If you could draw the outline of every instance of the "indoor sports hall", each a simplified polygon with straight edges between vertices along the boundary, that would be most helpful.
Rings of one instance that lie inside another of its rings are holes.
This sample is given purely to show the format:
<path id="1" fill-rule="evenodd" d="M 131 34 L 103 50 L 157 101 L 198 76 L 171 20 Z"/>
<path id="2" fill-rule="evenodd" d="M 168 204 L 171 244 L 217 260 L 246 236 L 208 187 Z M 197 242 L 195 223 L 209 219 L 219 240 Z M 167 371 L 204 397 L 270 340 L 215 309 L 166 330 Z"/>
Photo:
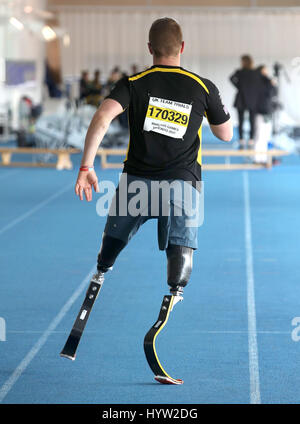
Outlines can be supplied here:
<path id="1" fill-rule="evenodd" d="M 300 193 L 300 2 L 273 0 L 143 0 L 86 0 L 0 0 L 0 389 L 0 404 L 158 404 L 162 405 L 241 404 L 300 404 L 300 305 L 299 301 Z M 207 118 L 203 117 L 197 161 L 202 167 L 202 221 L 198 231 L 198 249 L 194 251 L 192 274 L 181 299 L 163 319 L 158 318 L 162 303 L 169 294 L 166 253 L 158 248 L 157 222 L 153 218 L 143 225 L 117 257 L 112 270 L 106 273 L 104 284 L 92 309 L 80 309 L 97 266 L 97 258 L 107 217 L 102 210 L 109 205 L 107 190 L 117 186 L 129 149 L 128 117 L 125 111 L 112 121 L 96 154 L 94 165 L 100 188 L 89 203 L 76 197 L 75 188 L 89 126 L 94 115 L 121 78 L 134 80 L 133 75 L 147 74 L 153 63 L 147 46 L 149 30 L 155 19 L 169 16 L 181 25 L 185 46 L 181 60 L 181 78 L 187 78 L 187 69 L 197 80 L 210 79 L 218 88 L 233 125 L 233 138 L 228 142 L 219 140 L 212 132 Z M 273 89 L 270 99 L 270 112 L 255 111 L 255 136 L 251 137 L 251 116 L 247 107 L 241 123 L 236 100 L 240 85 L 234 83 L 244 55 L 251 58 L 255 75 L 264 67 L 264 77 Z M 79 312 L 81 321 L 90 315 L 73 361 L 60 355 Z M 171 384 L 160 384 L 145 355 L 144 339 L 151 327 L 156 332 L 151 345 L 155 361 Z"/>

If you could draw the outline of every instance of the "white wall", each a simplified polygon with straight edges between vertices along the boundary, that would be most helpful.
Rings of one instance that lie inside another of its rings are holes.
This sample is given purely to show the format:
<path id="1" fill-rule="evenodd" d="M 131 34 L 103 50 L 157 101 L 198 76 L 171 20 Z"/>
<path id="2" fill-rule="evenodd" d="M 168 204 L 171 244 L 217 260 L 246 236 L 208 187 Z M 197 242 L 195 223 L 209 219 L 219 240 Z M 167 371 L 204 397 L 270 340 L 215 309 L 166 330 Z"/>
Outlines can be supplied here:
<path id="1" fill-rule="evenodd" d="M 264 63 L 268 65 L 271 72 L 274 61 L 282 62 L 290 73 L 293 58 L 300 56 L 300 9 L 243 10 L 233 9 L 169 8 L 116 8 L 72 6 L 59 6 L 60 24 L 71 34 L 71 45 L 67 48 L 62 45 L 62 63 L 64 76 L 79 76 L 81 70 L 86 68 L 93 72 L 95 68 L 101 68 L 105 78 L 114 65 L 120 65 L 123 70 L 129 70 L 132 63 L 137 63 L 141 68 L 152 65 L 146 46 L 149 28 L 155 18 L 165 16 L 175 17 L 182 26 L 186 46 L 181 65 L 212 80 L 219 86 L 225 102 L 231 109 L 235 91 L 227 77 L 239 66 L 240 54 L 248 53 L 253 56 L 257 65 Z"/>

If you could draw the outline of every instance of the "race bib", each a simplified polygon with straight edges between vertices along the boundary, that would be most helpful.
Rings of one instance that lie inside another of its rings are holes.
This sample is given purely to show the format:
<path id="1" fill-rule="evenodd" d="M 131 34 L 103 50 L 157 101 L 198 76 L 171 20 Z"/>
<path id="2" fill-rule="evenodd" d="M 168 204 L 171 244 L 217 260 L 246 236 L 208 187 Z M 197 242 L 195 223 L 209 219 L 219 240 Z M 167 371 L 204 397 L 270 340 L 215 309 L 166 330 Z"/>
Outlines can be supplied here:
<path id="1" fill-rule="evenodd" d="M 165 135 L 174 138 L 182 139 L 187 129 L 189 121 L 192 105 L 180 102 L 154 97 L 150 97 L 144 125 L 144 131 L 151 131 Z"/>

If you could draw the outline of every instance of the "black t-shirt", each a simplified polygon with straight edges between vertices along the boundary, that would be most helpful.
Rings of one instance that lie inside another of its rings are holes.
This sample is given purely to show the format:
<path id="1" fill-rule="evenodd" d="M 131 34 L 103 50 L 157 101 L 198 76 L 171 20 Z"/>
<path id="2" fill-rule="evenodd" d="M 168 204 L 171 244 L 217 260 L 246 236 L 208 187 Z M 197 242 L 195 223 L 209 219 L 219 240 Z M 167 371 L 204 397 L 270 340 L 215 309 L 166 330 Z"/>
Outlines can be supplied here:
<path id="1" fill-rule="evenodd" d="M 169 179 L 182 179 L 195 185 L 195 182 L 201 180 L 201 132 L 203 117 L 206 116 L 210 124 L 217 125 L 225 122 L 231 117 L 222 102 L 218 89 L 212 82 L 180 67 L 158 65 L 154 65 L 146 71 L 121 79 L 107 97 L 118 101 L 124 109 L 128 108 L 128 113 L 130 137 L 127 156 L 124 162 L 124 172 L 135 175 L 156 180 Z"/>

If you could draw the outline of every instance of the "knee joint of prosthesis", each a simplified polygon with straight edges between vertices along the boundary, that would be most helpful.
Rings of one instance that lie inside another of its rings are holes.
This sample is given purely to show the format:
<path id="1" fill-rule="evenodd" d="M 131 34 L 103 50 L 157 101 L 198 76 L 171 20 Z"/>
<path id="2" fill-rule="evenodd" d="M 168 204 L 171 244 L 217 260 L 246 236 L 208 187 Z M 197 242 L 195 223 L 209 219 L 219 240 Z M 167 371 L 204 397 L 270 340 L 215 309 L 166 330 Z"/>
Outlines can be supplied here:
<path id="1" fill-rule="evenodd" d="M 124 241 L 104 234 L 102 239 L 102 243 L 99 254 L 98 253 L 97 268 L 98 272 L 104 273 L 111 269 L 117 257 L 122 250 L 126 245 Z"/>
<path id="2" fill-rule="evenodd" d="M 193 249 L 188 247 L 170 244 L 166 250 L 168 264 L 167 265 L 168 285 L 170 286 L 170 290 L 171 294 L 179 295 L 183 293 L 183 289 L 187 284 L 191 275 L 192 267 Z"/>

